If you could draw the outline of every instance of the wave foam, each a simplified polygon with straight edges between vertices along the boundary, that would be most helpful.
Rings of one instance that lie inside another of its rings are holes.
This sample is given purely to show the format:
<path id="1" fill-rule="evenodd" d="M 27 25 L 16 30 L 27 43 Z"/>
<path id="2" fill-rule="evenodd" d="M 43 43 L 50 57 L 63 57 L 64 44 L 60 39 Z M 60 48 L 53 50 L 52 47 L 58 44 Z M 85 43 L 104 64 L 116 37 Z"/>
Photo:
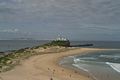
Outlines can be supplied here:
<path id="1" fill-rule="evenodd" d="M 74 58 L 74 61 L 75 63 L 80 62 L 88 62 L 90 60 L 95 60 L 97 58 L 90 57 L 87 57 L 83 58 Z"/>
<path id="2" fill-rule="evenodd" d="M 72 64 L 73 66 L 83 70 L 84 71 L 88 72 L 88 70 L 84 68 L 79 66 L 80 65 L 74 64 Z"/>
<path id="3" fill-rule="evenodd" d="M 119 59 L 120 57 L 120 55 L 101 55 L 98 57 L 105 58 L 112 58 Z"/>
<path id="4" fill-rule="evenodd" d="M 116 71 L 120 73 L 120 64 L 116 63 L 105 62 L 107 63 L 105 64 L 107 64 L 111 67 Z"/>
<path id="5" fill-rule="evenodd" d="M 76 63 L 80 61 L 80 59 L 74 59 L 74 63 Z"/>

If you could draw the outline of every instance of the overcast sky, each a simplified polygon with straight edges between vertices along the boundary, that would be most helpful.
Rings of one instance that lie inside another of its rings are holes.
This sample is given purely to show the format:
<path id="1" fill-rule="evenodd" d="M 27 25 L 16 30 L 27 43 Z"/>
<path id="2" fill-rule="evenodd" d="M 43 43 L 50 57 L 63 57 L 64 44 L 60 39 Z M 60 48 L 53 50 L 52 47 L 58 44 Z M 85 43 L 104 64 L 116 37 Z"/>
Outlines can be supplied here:
<path id="1" fill-rule="evenodd" d="M 24 37 L 38 39 L 54 39 L 59 34 L 63 35 L 72 40 L 119 40 L 120 42 L 120 0 L 0 0 L 0 39 L 8 39 Z"/>

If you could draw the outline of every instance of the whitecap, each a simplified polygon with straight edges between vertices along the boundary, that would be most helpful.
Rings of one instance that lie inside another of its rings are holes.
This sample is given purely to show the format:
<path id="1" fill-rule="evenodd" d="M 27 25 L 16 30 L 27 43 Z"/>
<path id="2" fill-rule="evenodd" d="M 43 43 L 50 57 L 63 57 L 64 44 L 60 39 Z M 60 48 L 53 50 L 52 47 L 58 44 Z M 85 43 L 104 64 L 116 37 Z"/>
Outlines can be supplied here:
<path id="1" fill-rule="evenodd" d="M 73 66 L 83 70 L 84 71 L 88 72 L 88 70 L 82 67 L 81 67 L 77 64 L 72 64 Z"/>
<path id="2" fill-rule="evenodd" d="M 80 59 L 79 58 L 75 59 L 77 58 L 74 58 L 74 63 L 76 63 L 80 61 Z"/>
<path id="3" fill-rule="evenodd" d="M 105 62 L 107 63 L 105 64 L 107 64 L 111 67 L 116 71 L 120 73 L 120 64 L 116 63 Z"/>

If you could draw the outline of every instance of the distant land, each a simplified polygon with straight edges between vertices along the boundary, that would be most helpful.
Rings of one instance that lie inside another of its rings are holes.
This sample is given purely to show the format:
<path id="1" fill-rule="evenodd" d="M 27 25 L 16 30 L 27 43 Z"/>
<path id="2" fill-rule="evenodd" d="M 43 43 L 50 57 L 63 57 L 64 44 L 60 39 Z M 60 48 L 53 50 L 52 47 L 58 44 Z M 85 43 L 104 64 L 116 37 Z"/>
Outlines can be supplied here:
<path id="1" fill-rule="evenodd" d="M 36 40 L 33 38 L 26 38 L 22 37 L 20 38 L 13 38 L 8 40 Z"/>

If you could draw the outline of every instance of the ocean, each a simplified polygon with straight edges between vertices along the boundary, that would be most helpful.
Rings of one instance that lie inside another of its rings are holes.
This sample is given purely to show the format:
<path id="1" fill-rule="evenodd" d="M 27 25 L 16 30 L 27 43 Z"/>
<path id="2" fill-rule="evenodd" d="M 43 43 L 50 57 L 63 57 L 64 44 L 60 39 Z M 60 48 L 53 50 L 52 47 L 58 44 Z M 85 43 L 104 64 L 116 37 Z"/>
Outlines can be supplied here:
<path id="1" fill-rule="evenodd" d="M 75 68 L 79 71 L 81 71 L 81 70 L 86 73 L 88 73 L 88 76 L 90 76 L 94 79 L 92 80 L 120 80 L 120 42 L 110 42 L 102 41 L 104 42 L 100 41 L 99 43 L 95 41 L 96 42 L 91 42 L 95 45 L 91 47 L 96 48 L 103 48 L 112 49 L 110 50 L 106 50 L 90 52 L 90 54 L 84 53 L 84 55 L 77 55 L 66 57 L 64 57 L 64 59 L 60 61 L 60 65 L 64 66 L 65 67 L 71 68 Z M 85 41 L 84 43 L 86 43 Z"/>
<path id="2" fill-rule="evenodd" d="M 44 44 L 50 41 L 48 40 L 0 40 L 0 52 L 8 51 L 13 50 L 15 50 L 23 48 L 36 46 Z M 115 48 L 119 49 L 120 47 L 120 42 L 118 41 L 71 41 L 71 45 L 84 44 L 88 44 L 89 43 L 95 45 L 90 47 L 94 48 L 113 48 L 117 49 Z"/>
<path id="3" fill-rule="evenodd" d="M 50 41 L 44 40 L 0 40 L 0 52 L 5 52 L 13 50 L 17 50 L 23 48 L 36 46 L 44 44 Z"/>
<path id="4" fill-rule="evenodd" d="M 13 50 L 17 50 L 23 48 L 36 46 L 44 44 L 50 42 L 50 40 L 0 40 L 0 54 L 3 52 L 9 52 Z M 79 45 L 88 44 L 93 44 L 93 46 L 88 46 L 91 48 L 110 48 L 114 49 L 112 48 L 116 49 L 120 49 L 120 41 L 71 41 L 71 45 L 77 45 L 81 44 Z"/>
<path id="5" fill-rule="evenodd" d="M 89 46 L 89 47 L 94 48 L 108 48 L 112 49 L 110 48 L 115 49 L 120 49 L 120 41 L 71 41 L 72 46 L 73 45 L 75 45 L 82 44 L 80 45 L 85 44 L 93 44 L 93 46 Z"/>

